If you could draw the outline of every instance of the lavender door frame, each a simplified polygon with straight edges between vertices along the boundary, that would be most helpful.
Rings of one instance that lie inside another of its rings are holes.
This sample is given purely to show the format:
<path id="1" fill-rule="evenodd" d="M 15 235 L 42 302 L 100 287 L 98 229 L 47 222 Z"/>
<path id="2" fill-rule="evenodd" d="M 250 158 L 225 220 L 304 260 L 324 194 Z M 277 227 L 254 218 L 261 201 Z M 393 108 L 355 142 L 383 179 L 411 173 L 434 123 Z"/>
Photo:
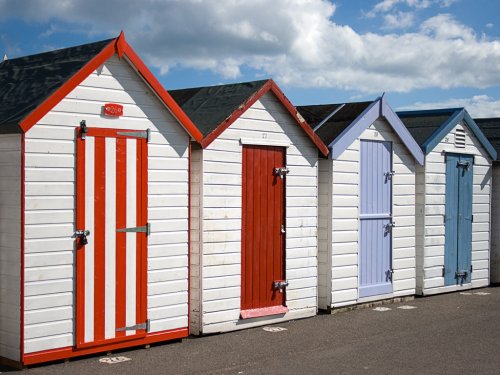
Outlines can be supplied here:
<path id="1" fill-rule="evenodd" d="M 393 293 L 392 276 L 392 225 L 393 221 L 392 210 L 392 176 L 393 161 L 392 156 L 392 142 L 385 141 L 360 140 L 360 182 L 359 213 L 359 269 L 358 294 L 360 298 Z"/>

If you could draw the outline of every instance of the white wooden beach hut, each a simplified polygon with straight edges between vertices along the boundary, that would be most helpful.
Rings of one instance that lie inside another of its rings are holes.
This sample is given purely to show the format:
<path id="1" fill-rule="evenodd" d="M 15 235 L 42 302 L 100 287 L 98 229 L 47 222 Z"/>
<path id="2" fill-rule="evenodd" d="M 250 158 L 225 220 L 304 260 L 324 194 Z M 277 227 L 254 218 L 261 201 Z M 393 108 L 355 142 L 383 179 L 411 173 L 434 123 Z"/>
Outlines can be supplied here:
<path id="1" fill-rule="evenodd" d="M 188 334 L 188 163 L 190 138 L 201 139 L 200 134 L 135 53 L 121 34 L 118 38 L 5 61 L 0 66 L 0 357 L 3 362 L 20 366 L 184 337 Z"/>
<path id="2" fill-rule="evenodd" d="M 192 150 L 191 220 L 191 333 L 209 333 L 233 330 L 315 315 L 317 311 L 317 265 L 318 153 L 326 155 L 327 149 L 271 79 L 246 83 L 168 91 L 203 134 L 200 148 Z"/>
<path id="3" fill-rule="evenodd" d="M 500 284 L 500 164 L 499 160 L 500 142 L 500 118 L 481 118 L 474 120 L 497 152 L 497 157 L 493 161 L 492 176 L 491 211 L 491 222 L 490 273 L 490 280 L 491 284 Z"/>
<path id="4" fill-rule="evenodd" d="M 319 160 L 319 189 L 320 202 L 319 209 L 319 307 L 326 310 L 380 300 L 414 295 L 416 282 L 415 237 L 415 178 L 416 166 L 421 165 L 424 157 L 418 145 L 387 103 L 384 96 L 372 102 L 367 102 L 301 106 L 296 108 L 330 149 L 329 158 Z"/>
<path id="5" fill-rule="evenodd" d="M 490 283 L 489 265 L 490 261 L 492 162 L 496 157 L 496 151 L 464 108 L 420 111 L 398 112 L 399 116 L 421 147 L 425 155 L 425 167 L 417 169 L 417 294 L 427 295 L 486 286 Z"/>

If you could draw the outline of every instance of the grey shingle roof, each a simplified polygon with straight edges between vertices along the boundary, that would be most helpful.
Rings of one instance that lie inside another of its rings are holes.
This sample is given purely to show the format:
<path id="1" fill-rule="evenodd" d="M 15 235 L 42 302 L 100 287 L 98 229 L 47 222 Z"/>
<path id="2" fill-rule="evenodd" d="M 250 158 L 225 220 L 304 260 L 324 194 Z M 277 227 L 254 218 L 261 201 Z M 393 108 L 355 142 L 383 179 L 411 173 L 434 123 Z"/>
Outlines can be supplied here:
<path id="1" fill-rule="evenodd" d="M 20 132 L 18 124 L 52 94 L 66 82 L 86 64 L 109 44 L 113 39 L 102 41 L 29 56 L 6 60 L 0 64 L 0 133 Z"/>
<path id="2" fill-rule="evenodd" d="M 214 130 L 227 118 L 264 86 L 268 80 L 259 80 L 250 82 L 213 86 L 172 90 L 167 91 L 193 122 L 205 137 Z"/>

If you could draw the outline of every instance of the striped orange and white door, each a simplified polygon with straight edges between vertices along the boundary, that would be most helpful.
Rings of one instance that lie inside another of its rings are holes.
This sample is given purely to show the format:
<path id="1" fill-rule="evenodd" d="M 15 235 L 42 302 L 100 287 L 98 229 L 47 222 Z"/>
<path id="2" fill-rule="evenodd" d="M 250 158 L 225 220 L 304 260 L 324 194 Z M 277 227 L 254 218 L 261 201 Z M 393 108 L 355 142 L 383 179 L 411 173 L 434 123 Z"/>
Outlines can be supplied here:
<path id="1" fill-rule="evenodd" d="M 82 125 L 77 132 L 77 192 L 76 223 L 77 279 L 76 346 L 80 348 L 108 344 L 145 336 L 149 327 L 147 323 L 147 237 L 149 230 L 147 222 L 147 132 L 123 130 L 87 128 Z M 85 236 L 85 230 L 90 233 Z"/>

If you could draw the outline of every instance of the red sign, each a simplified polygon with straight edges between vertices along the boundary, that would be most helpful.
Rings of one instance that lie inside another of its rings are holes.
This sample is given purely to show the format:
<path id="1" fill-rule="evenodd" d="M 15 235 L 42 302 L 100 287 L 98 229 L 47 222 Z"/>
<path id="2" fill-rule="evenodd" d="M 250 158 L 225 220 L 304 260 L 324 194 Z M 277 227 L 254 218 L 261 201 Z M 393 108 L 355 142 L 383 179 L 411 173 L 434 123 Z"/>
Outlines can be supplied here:
<path id="1" fill-rule="evenodd" d="M 119 104 L 109 103 L 108 103 L 104 105 L 104 115 L 116 117 L 122 116 L 123 114 L 123 106 Z"/>

